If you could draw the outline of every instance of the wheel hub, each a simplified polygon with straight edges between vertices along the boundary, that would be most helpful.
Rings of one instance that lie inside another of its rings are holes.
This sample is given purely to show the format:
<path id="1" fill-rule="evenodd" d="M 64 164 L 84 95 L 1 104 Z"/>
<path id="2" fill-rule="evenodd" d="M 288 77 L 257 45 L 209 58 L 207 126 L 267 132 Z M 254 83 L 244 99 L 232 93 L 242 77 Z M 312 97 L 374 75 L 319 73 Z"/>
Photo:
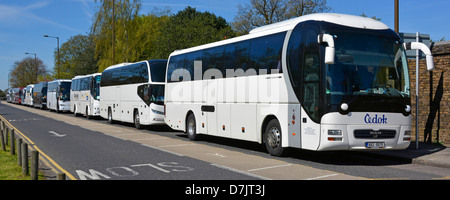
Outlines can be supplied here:
<path id="1" fill-rule="evenodd" d="M 276 127 L 272 127 L 268 133 L 267 138 L 268 136 L 267 141 L 270 147 L 275 148 L 279 146 L 280 144 L 281 139 L 280 135 L 280 131 Z"/>

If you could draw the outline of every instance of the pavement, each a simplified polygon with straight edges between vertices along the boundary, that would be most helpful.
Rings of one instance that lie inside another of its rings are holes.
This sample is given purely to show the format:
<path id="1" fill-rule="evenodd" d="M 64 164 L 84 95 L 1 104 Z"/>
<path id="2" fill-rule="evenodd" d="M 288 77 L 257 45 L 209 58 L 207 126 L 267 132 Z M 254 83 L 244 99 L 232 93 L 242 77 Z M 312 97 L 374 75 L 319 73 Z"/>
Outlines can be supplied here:
<path id="1" fill-rule="evenodd" d="M 406 150 L 384 151 L 376 151 L 370 152 L 371 154 L 383 157 L 384 158 L 389 158 L 399 160 L 401 160 L 415 164 L 419 164 L 424 165 L 439 167 L 450 168 L 450 145 L 443 145 L 432 143 L 433 144 L 419 142 L 418 149 L 416 147 L 416 143 L 414 140 Z"/>

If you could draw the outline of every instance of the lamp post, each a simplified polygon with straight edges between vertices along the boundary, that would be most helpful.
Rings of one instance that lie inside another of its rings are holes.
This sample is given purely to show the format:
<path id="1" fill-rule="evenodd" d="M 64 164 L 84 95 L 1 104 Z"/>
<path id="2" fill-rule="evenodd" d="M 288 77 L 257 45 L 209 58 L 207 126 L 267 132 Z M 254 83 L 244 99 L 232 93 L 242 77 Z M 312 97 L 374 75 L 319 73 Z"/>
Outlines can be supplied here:
<path id="1" fill-rule="evenodd" d="M 395 11 L 395 32 L 399 33 L 399 0 L 395 0 L 394 6 L 395 8 L 394 7 Z"/>
<path id="2" fill-rule="evenodd" d="M 37 57 L 36 59 L 37 54 L 35 53 L 30 53 L 26 52 L 25 54 L 28 54 L 26 55 L 30 54 L 34 54 L 34 62 L 35 74 L 36 80 L 35 80 L 37 84 L 38 80 L 38 70 Z"/>
<path id="3" fill-rule="evenodd" d="M 59 37 L 55 36 L 44 35 L 43 37 L 45 37 L 56 38 L 57 40 L 57 77 L 55 78 L 59 79 L 60 77 L 60 67 L 59 62 L 60 64 L 59 59 Z"/>

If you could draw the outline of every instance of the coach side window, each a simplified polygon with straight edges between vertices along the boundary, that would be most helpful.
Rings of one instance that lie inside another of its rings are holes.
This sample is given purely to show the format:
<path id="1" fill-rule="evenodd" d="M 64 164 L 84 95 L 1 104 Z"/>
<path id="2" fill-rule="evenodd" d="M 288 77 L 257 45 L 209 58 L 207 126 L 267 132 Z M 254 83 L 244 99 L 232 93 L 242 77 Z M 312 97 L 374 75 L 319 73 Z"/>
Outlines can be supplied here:
<path id="1" fill-rule="evenodd" d="M 251 43 L 251 59 L 252 67 L 259 72 L 264 72 L 260 70 L 266 70 L 266 73 L 269 74 L 274 70 L 278 69 L 278 73 L 282 72 L 281 71 L 281 58 L 282 48 L 286 32 L 276 34 L 253 39 Z"/>

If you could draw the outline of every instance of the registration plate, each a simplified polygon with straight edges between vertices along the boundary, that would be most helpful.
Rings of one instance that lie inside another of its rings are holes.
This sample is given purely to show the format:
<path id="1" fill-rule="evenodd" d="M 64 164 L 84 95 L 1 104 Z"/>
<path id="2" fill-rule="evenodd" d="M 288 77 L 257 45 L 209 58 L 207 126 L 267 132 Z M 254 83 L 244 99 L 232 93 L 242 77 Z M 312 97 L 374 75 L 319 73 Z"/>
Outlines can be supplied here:
<path id="1" fill-rule="evenodd" d="M 367 142 L 366 144 L 366 148 L 373 149 L 381 149 L 385 148 L 385 142 Z"/>

